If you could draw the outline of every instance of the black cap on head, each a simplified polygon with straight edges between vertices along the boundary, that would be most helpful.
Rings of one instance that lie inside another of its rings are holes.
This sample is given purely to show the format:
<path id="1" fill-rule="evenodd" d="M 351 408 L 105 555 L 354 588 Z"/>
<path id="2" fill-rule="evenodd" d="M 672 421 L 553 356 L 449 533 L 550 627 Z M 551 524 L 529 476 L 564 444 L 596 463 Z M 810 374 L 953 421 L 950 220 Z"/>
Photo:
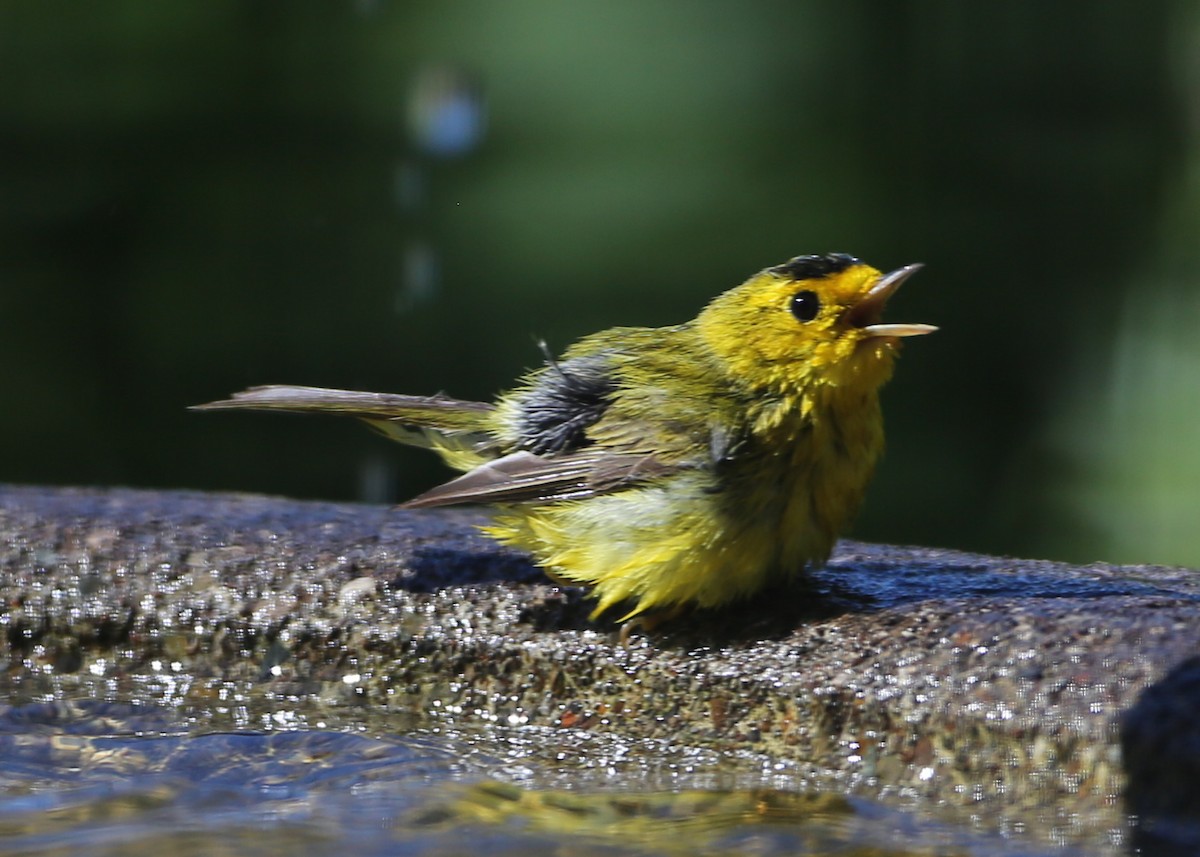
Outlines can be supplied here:
<path id="1" fill-rule="evenodd" d="M 822 255 L 804 255 L 793 258 L 787 262 L 767 269 L 771 273 L 797 280 L 819 278 L 843 271 L 862 262 L 855 257 L 840 252 Z"/>

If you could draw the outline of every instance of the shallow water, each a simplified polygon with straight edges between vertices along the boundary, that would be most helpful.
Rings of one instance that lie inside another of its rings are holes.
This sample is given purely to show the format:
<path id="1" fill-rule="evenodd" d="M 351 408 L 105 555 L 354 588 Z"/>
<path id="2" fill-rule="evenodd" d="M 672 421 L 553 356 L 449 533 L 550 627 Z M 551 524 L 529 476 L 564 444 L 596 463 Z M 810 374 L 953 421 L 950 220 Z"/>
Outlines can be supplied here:
<path id="1" fill-rule="evenodd" d="M 1014 841 L 957 830 L 861 799 L 784 787 L 786 778 L 752 784 L 727 780 L 720 757 L 683 756 L 671 748 L 617 746 L 602 736 L 578 735 L 577 753 L 549 746 L 568 737 L 512 728 L 468 736 L 413 732 L 393 735 L 342 729 L 199 731 L 160 707 L 84 701 L 17 704 L 0 714 L 0 854 L 48 855 L 353 854 L 609 854 L 990 855 L 1043 853 L 1014 848 Z M 620 769 L 623 764 L 646 774 L 633 783 Z M 545 764 L 546 757 L 565 759 L 561 767 Z"/>

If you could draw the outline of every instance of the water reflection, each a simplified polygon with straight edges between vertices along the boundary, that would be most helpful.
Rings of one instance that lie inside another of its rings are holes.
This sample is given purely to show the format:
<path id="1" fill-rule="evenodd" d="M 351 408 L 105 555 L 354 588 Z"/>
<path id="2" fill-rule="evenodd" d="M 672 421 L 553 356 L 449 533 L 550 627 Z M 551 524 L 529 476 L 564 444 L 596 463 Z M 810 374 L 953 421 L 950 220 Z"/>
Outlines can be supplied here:
<path id="1" fill-rule="evenodd" d="M 413 734 L 378 738 L 348 732 L 298 731 L 189 734 L 168 712 L 152 707 L 81 701 L 9 707 L 0 716 L 0 853 L 96 855 L 223 854 L 458 854 L 483 848 L 498 854 L 626 854 L 963 855 L 1040 854 L 1017 843 L 975 835 L 857 798 L 773 788 L 642 790 L 625 781 L 619 791 L 594 784 L 581 789 L 522 786 L 548 775 L 511 762 L 515 733 L 495 733 L 491 754 L 487 736 L 457 737 Z M 550 776 L 571 779 L 568 771 Z"/>

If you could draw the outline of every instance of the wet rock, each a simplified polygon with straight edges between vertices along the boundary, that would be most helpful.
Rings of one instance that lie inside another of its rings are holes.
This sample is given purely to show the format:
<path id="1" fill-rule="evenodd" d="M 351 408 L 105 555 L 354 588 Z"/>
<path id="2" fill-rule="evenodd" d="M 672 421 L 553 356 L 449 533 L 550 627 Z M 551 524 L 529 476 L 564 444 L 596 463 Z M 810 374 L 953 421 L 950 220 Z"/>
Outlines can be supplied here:
<path id="1" fill-rule="evenodd" d="M 1134 839 L 1141 853 L 1159 855 L 1192 855 L 1200 853 L 1200 687 L 1200 657 L 1192 657 L 1181 663 L 1156 684 L 1147 689 L 1122 718 L 1121 742 L 1128 775 L 1127 807 L 1137 818 Z"/>
<path id="2" fill-rule="evenodd" d="M 540 736 L 535 749 L 560 767 L 571 757 L 576 779 L 589 765 L 570 736 L 608 734 L 643 743 L 623 764 L 644 772 L 653 762 L 650 746 L 723 755 L 730 782 L 771 782 L 866 793 L 995 830 L 1104 851 L 1127 841 L 1118 724 L 1142 693 L 1198 651 L 1200 610 L 1195 572 L 1153 567 L 1079 566 L 844 542 L 826 569 L 733 609 L 690 616 L 651 634 L 635 632 L 623 641 L 615 625 L 587 621 L 591 603 L 581 590 L 554 586 L 520 554 L 497 546 L 474 531 L 481 515 L 468 511 L 411 512 L 383 507 L 197 493 L 6 487 L 0 489 L 0 681 L 8 700 L 87 698 L 174 706 L 198 728 L 243 725 L 287 713 L 289 723 L 459 730 L 512 728 Z M 1151 735 L 1175 684 L 1147 695 L 1125 735 Z M 1170 741 L 1137 739 L 1149 768 L 1174 751 Z M 1177 781 L 1135 777 L 1139 789 L 1176 788 Z"/>

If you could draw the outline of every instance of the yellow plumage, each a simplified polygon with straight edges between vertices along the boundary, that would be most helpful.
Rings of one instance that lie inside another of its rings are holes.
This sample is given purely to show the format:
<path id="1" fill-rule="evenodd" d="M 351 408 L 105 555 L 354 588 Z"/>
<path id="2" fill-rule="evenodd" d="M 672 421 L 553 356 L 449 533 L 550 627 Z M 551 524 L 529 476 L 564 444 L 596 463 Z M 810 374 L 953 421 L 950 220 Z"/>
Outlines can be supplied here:
<path id="1" fill-rule="evenodd" d="M 885 301 L 919 265 L 885 275 L 847 255 L 803 256 L 763 271 L 713 300 L 694 321 L 666 329 L 616 328 L 585 337 L 547 365 L 530 373 L 494 404 L 295 387 L 256 388 L 200 408 L 246 408 L 338 412 L 358 416 L 396 440 L 433 449 L 464 475 L 409 502 L 410 508 L 483 501 L 501 507 L 486 533 L 526 550 L 554 579 L 591 586 L 599 600 L 595 614 L 625 601 L 630 606 L 623 619 L 650 610 L 721 606 L 825 560 L 857 509 L 884 442 L 877 390 L 889 379 L 899 338 L 929 332 L 932 326 L 879 323 Z"/>

